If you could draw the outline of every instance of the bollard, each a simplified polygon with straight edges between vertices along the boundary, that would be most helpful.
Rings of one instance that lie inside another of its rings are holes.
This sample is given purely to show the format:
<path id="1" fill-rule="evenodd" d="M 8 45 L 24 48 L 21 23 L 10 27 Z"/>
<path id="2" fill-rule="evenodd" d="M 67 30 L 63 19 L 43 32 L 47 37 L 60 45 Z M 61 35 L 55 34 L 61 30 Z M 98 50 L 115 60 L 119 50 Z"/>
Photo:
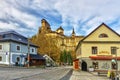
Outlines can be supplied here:
<path id="1" fill-rule="evenodd" d="M 107 77 L 110 78 L 111 72 L 112 71 L 108 70 Z"/>

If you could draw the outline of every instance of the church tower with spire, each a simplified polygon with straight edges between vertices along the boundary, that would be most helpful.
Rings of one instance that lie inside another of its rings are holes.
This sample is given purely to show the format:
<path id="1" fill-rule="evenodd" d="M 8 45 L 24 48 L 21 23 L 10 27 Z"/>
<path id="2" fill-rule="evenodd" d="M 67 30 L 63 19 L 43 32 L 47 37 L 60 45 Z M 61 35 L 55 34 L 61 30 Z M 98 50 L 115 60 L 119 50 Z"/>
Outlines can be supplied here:
<path id="1" fill-rule="evenodd" d="M 73 27 L 72 35 L 70 36 L 74 37 L 76 35 Z"/>

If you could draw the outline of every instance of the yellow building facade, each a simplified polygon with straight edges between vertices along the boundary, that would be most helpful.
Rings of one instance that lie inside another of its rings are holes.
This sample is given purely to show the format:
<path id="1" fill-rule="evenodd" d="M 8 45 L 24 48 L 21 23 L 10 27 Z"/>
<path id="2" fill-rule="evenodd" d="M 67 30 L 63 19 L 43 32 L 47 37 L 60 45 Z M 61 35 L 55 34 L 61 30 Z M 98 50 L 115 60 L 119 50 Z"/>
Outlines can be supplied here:
<path id="1" fill-rule="evenodd" d="M 119 71 L 120 67 L 120 35 L 113 30 L 105 24 L 103 23 L 99 26 L 93 31 L 88 35 L 81 40 L 79 42 L 76 48 L 76 53 L 77 59 L 81 60 L 80 61 L 80 65 L 81 69 L 85 71 L 89 69 L 90 66 L 94 67 L 94 69 L 99 70 L 107 70 L 111 69 L 113 70 L 117 68 L 118 68 Z M 117 65 L 116 62 L 116 58 L 117 60 Z"/>

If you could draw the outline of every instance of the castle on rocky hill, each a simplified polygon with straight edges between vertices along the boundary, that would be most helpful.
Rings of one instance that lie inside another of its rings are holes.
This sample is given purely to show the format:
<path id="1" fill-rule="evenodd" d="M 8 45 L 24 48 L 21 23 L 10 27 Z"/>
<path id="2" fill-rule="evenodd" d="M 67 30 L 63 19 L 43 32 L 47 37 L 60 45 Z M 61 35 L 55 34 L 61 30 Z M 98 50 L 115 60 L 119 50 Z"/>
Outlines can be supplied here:
<path id="1" fill-rule="evenodd" d="M 82 38 L 83 40 L 83 36 L 76 36 L 74 29 L 74 27 L 72 33 L 71 31 L 71 36 L 68 36 L 64 35 L 64 29 L 60 26 L 56 31 L 52 31 L 49 23 L 44 19 L 42 19 L 41 22 L 41 27 L 39 27 L 38 35 L 39 33 L 43 33 L 54 38 L 58 38 L 59 39 L 58 43 L 59 45 L 57 46 L 61 47 L 61 50 L 66 49 L 64 50 L 71 51 L 75 50 L 76 47 L 78 43 Z"/>
<path id="2" fill-rule="evenodd" d="M 49 23 L 44 19 L 42 19 L 41 22 L 41 26 L 40 26 L 37 34 L 38 36 L 41 32 L 42 33 L 46 35 L 51 37 L 52 38 L 56 39 L 57 41 L 57 45 L 60 49 L 62 52 L 64 50 L 74 52 L 71 54 L 75 54 L 75 49 L 79 41 L 85 37 L 81 36 L 76 36 L 74 29 L 74 27 L 72 33 L 71 31 L 71 36 L 68 36 L 64 35 L 64 30 L 61 26 L 59 27 L 58 28 L 56 31 L 52 31 Z"/>

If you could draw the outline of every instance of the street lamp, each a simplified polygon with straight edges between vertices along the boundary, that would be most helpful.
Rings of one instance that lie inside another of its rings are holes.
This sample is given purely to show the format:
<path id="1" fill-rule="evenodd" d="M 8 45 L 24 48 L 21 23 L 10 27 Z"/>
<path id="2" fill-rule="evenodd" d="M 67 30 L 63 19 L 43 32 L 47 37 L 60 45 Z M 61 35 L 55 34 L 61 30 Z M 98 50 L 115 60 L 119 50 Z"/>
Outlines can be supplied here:
<path id="1" fill-rule="evenodd" d="M 116 69 L 115 74 L 116 72 L 115 80 L 119 80 L 118 73 L 118 68 L 117 55 L 117 49 L 120 49 L 117 47 L 113 48 L 115 49 L 115 58 L 111 60 L 112 62 L 112 63 L 116 64 Z"/>
<path id="2" fill-rule="evenodd" d="M 118 75 L 118 66 L 117 55 L 117 49 L 118 49 L 120 48 L 116 47 L 116 53 L 115 57 L 116 63 L 116 80 L 119 80 Z"/>

